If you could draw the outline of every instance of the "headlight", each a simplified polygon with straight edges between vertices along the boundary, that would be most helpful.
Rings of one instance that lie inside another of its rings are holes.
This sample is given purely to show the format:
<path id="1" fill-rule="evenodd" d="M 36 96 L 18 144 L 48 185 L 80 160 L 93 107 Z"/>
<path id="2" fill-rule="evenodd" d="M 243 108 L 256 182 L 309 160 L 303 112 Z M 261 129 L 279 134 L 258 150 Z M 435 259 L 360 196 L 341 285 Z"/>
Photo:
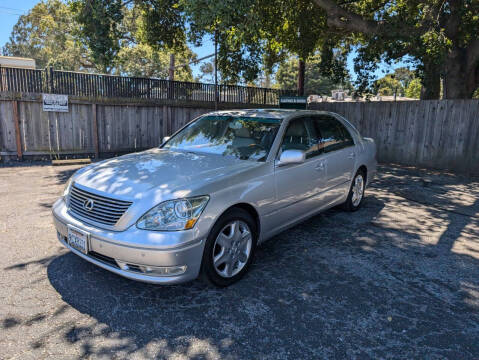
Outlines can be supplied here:
<path id="1" fill-rule="evenodd" d="M 73 181 L 72 178 L 70 178 L 67 183 L 64 189 L 62 197 L 66 200 L 66 199 L 70 192 Z"/>
<path id="2" fill-rule="evenodd" d="M 209 199 L 209 196 L 201 196 L 192 198 L 172 200 L 166 201 L 156 206 L 143 215 L 137 222 L 136 226 L 141 229 L 149 230 L 166 231 L 186 230 L 193 228 L 206 205 Z"/>

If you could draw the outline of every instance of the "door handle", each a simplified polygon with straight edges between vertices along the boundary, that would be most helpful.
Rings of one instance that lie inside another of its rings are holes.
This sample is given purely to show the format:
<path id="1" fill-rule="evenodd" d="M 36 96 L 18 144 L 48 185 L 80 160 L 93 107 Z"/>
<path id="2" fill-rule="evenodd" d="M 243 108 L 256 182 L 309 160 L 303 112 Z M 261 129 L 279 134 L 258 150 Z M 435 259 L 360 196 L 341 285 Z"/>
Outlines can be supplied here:
<path id="1" fill-rule="evenodd" d="M 324 169 L 325 167 L 324 162 L 320 162 L 316 164 L 315 169 L 319 171 L 325 170 Z"/>
<path id="2" fill-rule="evenodd" d="M 348 157 L 350 159 L 354 159 L 355 157 L 355 153 L 353 152 L 354 153 L 350 153 Z"/>

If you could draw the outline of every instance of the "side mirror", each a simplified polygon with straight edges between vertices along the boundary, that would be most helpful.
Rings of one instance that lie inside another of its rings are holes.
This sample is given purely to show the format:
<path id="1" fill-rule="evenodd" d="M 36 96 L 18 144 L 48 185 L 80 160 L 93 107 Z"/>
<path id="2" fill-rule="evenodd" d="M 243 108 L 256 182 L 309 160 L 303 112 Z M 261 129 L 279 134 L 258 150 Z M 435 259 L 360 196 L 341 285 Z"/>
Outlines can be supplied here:
<path id="1" fill-rule="evenodd" d="M 162 143 L 164 143 L 170 139 L 170 136 L 165 136 L 164 138 L 163 136 Z"/>
<path id="2" fill-rule="evenodd" d="M 299 164 L 304 162 L 306 157 L 304 151 L 298 150 L 286 150 L 281 153 L 281 155 L 279 161 L 277 162 L 277 166 L 283 166 L 291 164 Z"/>

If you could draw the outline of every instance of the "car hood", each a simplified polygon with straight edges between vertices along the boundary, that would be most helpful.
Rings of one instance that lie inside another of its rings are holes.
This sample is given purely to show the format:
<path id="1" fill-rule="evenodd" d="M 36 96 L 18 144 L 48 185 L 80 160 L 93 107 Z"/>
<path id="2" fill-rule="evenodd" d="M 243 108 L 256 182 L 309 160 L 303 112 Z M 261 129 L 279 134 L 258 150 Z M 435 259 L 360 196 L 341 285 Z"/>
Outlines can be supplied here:
<path id="1" fill-rule="evenodd" d="M 175 197 L 185 197 L 195 193 L 193 192 L 205 185 L 259 165 L 259 163 L 237 159 L 214 154 L 203 154 L 166 150 L 157 148 L 146 151 L 127 155 L 93 164 L 79 171 L 74 178 L 75 184 L 121 199 L 134 201 L 148 197 L 150 200 L 157 201 Z"/>

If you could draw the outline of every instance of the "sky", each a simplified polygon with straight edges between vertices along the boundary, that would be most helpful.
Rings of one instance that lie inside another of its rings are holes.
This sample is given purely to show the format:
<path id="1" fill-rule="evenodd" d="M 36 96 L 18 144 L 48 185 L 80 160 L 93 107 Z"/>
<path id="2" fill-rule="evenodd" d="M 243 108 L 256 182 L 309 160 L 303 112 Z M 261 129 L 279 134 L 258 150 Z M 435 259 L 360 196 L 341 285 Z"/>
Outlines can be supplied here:
<path id="1" fill-rule="evenodd" d="M 0 0 L 0 49 L 8 41 L 11 32 L 20 15 L 24 14 L 36 4 L 39 0 Z M 207 39 L 201 47 L 190 47 L 197 54 L 198 58 L 204 57 L 214 52 L 213 42 Z M 376 76 L 380 77 L 384 76 L 384 74 L 393 72 L 395 68 L 409 65 L 403 62 L 400 62 L 392 66 L 382 64 L 376 72 Z M 353 80 L 356 78 L 353 66 L 354 52 L 352 52 L 348 58 L 347 62 L 347 66 Z M 201 64 L 193 65 L 192 66 L 194 76 L 199 76 L 199 69 Z M 210 59 L 204 60 L 209 62 Z"/>

